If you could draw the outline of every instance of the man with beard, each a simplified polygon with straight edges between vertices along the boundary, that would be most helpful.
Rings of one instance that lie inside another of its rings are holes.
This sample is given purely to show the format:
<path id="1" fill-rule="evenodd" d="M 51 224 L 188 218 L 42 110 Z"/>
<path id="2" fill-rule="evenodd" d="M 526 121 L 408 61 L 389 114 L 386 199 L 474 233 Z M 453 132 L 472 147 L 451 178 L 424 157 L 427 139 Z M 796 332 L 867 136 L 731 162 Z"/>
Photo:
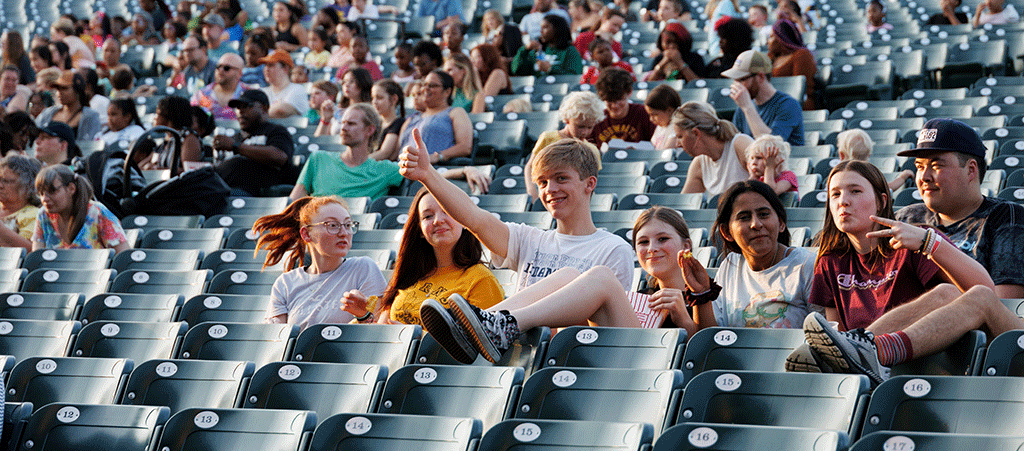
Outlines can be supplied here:
<path id="1" fill-rule="evenodd" d="M 288 183 L 284 169 L 293 154 L 293 143 L 290 135 L 285 127 L 267 121 L 267 116 L 270 105 L 267 95 L 261 90 L 251 89 L 244 92 L 239 97 L 228 102 L 229 107 L 234 108 L 242 132 L 240 137 L 219 135 L 214 138 L 213 146 L 216 151 L 231 152 L 232 156 L 217 166 L 217 171 L 229 186 L 236 190 L 243 190 L 247 194 L 235 193 L 242 195 L 259 195 L 266 189 L 278 184 Z"/>
<path id="2" fill-rule="evenodd" d="M 747 50 L 738 56 L 732 68 L 721 74 L 734 80 L 730 88 L 730 96 L 736 103 L 738 107 L 732 121 L 740 132 L 756 138 L 766 134 L 772 134 L 780 136 L 792 145 L 804 145 L 803 115 L 800 103 L 792 97 L 778 90 L 771 84 L 772 62 L 766 54 L 752 50 Z"/>

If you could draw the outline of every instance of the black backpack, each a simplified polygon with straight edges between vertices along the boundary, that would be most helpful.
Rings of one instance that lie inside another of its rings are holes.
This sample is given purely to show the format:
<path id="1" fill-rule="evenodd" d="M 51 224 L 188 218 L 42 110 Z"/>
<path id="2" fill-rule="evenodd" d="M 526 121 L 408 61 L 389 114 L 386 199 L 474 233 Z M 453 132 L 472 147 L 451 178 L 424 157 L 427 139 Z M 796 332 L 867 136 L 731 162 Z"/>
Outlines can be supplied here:
<path id="1" fill-rule="evenodd" d="M 127 216 L 122 211 L 120 202 L 122 197 L 124 178 L 124 171 L 127 166 L 130 170 L 129 181 L 130 192 L 140 192 L 145 186 L 145 179 L 140 169 L 134 164 L 128 165 L 124 164 L 127 159 L 127 153 L 122 149 L 108 149 L 101 152 L 92 153 L 83 161 L 76 157 L 74 164 L 77 172 L 87 176 L 94 189 L 96 199 L 102 203 L 113 213 L 120 218 Z"/>
<path id="2" fill-rule="evenodd" d="M 120 198 L 120 209 L 124 215 L 136 214 L 157 215 L 201 215 L 208 217 L 220 214 L 226 207 L 230 188 L 212 166 L 181 172 L 181 157 L 182 137 L 180 133 L 168 127 L 158 126 L 149 130 L 137 139 L 124 161 Z M 129 191 L 131 180 L 132 155 L 143 150 L 144 143 L 150 135 L 159 133 L 169 134 L 173 139 L 174 145 L 170 179 L 151 183 L 137 192 Z"/>

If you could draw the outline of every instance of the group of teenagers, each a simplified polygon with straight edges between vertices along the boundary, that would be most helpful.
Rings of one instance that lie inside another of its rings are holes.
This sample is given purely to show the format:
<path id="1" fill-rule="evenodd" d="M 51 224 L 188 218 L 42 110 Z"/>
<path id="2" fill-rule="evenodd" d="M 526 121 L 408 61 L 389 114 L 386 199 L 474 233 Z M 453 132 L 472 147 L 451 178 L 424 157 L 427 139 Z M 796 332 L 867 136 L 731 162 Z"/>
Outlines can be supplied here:
<path id="1" fill-rule="evenodd" d="M 420 324 L 458 361 L 471 363 L 479 356 L 496 363 L 522 333 L 540 325 L 556 328 L 582 324 L 615 327 L 641 327 L 638 315 L 652 313 L 663 318 L 659 327 L 684 328 L 690 335 L 706 327 L 803 328 L 807 340 L 786 359 L 789 371 L 864 373 L 877 384 L 888 377 L 890 366 L 943 350 L 971 330 L 980 329 L 994 336 L 1011 329 L 1024 329 L 1024 322 L 1000 302 L 1002 288 L 1014 283 L 999 275 L 999 289 L 974 248 L 980 245 L 1004 253 L 1020 247 L 1024 208 L 1005 205 L 1014 220 L 998 237 L 984 227 L 956 244 L 937 228 L 953 233 L 959 225 L 939 223 L 937 227 L 896 220 L 891 189 L 880 170 L 866 161 L 849 160 L 838 163 L 827 177 L 828 213 L 816 242 L 817 252 L 790 241 L 786 209 L 773 187 L 756 179 L 731 183 L 720 196 L 710 238 L 724 254 L 714 279 L 692 253 L 695 247 L 681 212 L 657 205 L 641 212 L 632 228 L 633 250 L 624 239 L 594 226 L 589 200 L 598 182 L 599 158 L 585 142 L 571 138 L 557 140 L 531 156 L 532 176 L 540 200 L 558 224 L 551 231 L 504 221 L 483 209 L 433 167 L 419 131 L 413 131 L 413 143 L 403 149 L 398 163 L 403 177 L 423 184 L 410 208 L 390 282 L 368 257 L 347 258 L 358 226 L 341 197 L 303 197 L 281 213 L 262 217 L 253 228 L 260 234 L 257 248 L 267 250 L 267 266 L 284 261 L 287 271 L 274 283 L 268 321 L 301 324 L 350 322 Z M 916 147 L 900 154 L 915 158 L 917 183 L 926 201 L 942 202 L 961 188 L 949 183 L 955 170 L 977 189 L 983 176 L 985 148 L 972 128 L 952 119 L 934 119 L 925 125 Z M 506 293 L 481 260 L 486 246 L 493 266 L 516 271 L 515 293 Z M 649 278 L 639 303 L 633 285 L 634 260 Z M 983 197 L 985 209 L 996 200 Z"/>

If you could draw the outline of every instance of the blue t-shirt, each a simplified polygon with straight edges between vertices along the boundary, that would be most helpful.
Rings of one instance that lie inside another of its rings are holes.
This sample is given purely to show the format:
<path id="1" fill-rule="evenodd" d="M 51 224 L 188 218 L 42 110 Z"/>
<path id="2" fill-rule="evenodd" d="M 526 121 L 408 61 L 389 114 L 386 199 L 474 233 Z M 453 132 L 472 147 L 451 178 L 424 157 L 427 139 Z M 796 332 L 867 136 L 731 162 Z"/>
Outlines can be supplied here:
<path id="1" fill-rule="evenodd" d="M 794 98 L 778 90 L 775 95 L 763 104 L 755 106 L 759 115 L 765 124 L 772 130 L 772 134 L 780 136 L 792 145 L 801 146 L 805 144 L 802 107 Z M 742 111 L 738 110 L 733 118 L 733 122 L 740 132 L 749 135 L 754 136 Z"/>
<path id="2" fill-rule="evenodd" d="M 419 6 L 418 17 L 434 16 L 435 21 L 440 21 L 452 16 L 457 16 L 464 21 L 461 1 L 457 0 L 422 0 Z"/>

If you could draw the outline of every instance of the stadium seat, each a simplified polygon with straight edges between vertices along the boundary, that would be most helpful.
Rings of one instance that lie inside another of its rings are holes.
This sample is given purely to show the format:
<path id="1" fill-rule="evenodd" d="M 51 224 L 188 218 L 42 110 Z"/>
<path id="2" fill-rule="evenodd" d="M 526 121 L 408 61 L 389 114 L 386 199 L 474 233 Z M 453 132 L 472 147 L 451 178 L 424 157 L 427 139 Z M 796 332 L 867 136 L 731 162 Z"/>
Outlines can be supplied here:
<path id="1" fill-rule="evenodd" d="M 31 357 L 20 361 L 11 372 L 6 387 L 6 402 L 30 402 L 37 406 L 43 406 L 55 402 L 95 404 L 114 404 L 120 396 L 122 387 L 133 367 L 133 361 L 126 359 L 99 358 L 50 357 Z"/>
<path id="2" fill-rule="evenodd" d="M 100 320 L 150 322 L 170 322 L 175 318 L 184 300 L 184 296 L 172 294 L 109 293 L 102 293 L 85 301 L 79 316 L 80 321 L 84 324 Z"/>
<path id="3" fill-rule="evenodd" d="M 470 451 L 474 449 L 482 433 L 482 422 L 477 419 L 414 415 L 343 413 L 324 419 L 314 433 L 308 451 L 366 451 L 412 449 L 423 451 Z"/>
<path id="4" fill-rule="evenodd" d="M 4 406 L 2 436 L 0 442 L 6 449 L 14 449 L 33 412 L 33 406 L 31 402 L 24 402 L 20 403 L 12 402 L 5 402 Z"/>
<path id="5" fill-rule="evenodd" d="M 634 210 L 595 211 L 591 212 L 593 222 L 597 228 L 613 231 L 623 228 L 631 228 L 635 222 L 636 218 L 644 211 L 641 208 Z"/>
<path id="6" fill-rule="evenodd" d="M 17 449 L 24 450 L 115 450 L 142 450 L 149 449 L 154 439 L 154 434 L 161 430 L 171 414 L 166 407 L 82 404 L 60 402 L 43 406 L 30 417 L 17 445 Z"/>
<path id="7" fill-rule="evenodd" d="M 687 342 L 681 368 L 688 382 L 705 370 L 740 370 L 785 372 L 784 364 L 785 359 L 794 348 L 804 343 L 804 335 L 801 329 L 775 329 L 710 327 L 699 331 Z"/>
<path id="8" fill-rule="evenodd" d="M 174 271 L 159 271 L 129 270 L 119 274 L 112 283 L 109 291 L 117 293 L 140 293 L 181 294 L 186 297 L 194 296 L 203 292 L 212 275 L 212 271 L 206 270 Z"/>
<path id="9" fill-rule="evenodd" d="M 11 320 L 5 319 L 0 321 L 0 355 L 8 355 L 15 356 L 19 361 L 36 356 L 43 356 L 58 357 L 66 355 L 70 347 L 72 338 L 81 328 L 81 323 L 74 321 Z"/>
<path id="10" fill-rule="evenodd" d="M 906 376 L 896 376 L 880 384 L 874 391 L 865 416 L 863 435 L 878 431 L 907 431 L 1018 436 L 1024 425 L 1024 403 L 1018 395 L 1024 388 L 1024 379 L 1013 377 Z"/>
<path id="11" fill-rule="evenodd" d="M 204 218 L 200 215 L 163 216 L 153 215 L 130 215 L 125 217 L 121 221 L 122 227 L 126 229 L 131 228 L 139 228 L 146 232 L 159 229 L 186 229 L 197 228 L 201 225 Z"/>
<path id="12" fill-rule="evenodd" d="M 665 175 L 674 175 L 683 179 L 687 175 L 690 162 L 686 161 L 664 161 L 662 162 L 658 162 L 652 165 L 647 175 L 653 180 Z"/>
<path id="13" fill-rule="evenodd" d="M 657 205 L 678 209 L 701 209 L 703 202 L 703 193 L 697 193 L 682 194 L 674 193 L 647 193 L 645 194 L 629 194 L 624 196 L 619 202 L 617 208 L 620 210 L 642 210 Z"/>
<path id="14" fill-rule="evenodd" d="M 982 355 L 986 344 L 986 334 L 976 329 L 967 333 L 956 342 L 939 352 L 891 367 L 892 375 L 932 375 L 971 376 L 980 374 L 983 363 Z"/>
<path id="15" fill-rule="evenodd" d="M 1003 333 L 996 337 L 989 345 L 986 352 L 981 374 L 987 376 L 1024 376 L 1024 350 L 1019 343 L 1024 342 L 1021 338 L 1024 334 L 1022 330 L 1012 330 Z"/>
<path id="16" fill-rule="evenodd" d="M 352 363 L 384 365 L 392 372 L 405 365 L 413 362 L 413 358 L 422 334 L 422 327 L 414 325 L 374 325 L 352 324 L 318 324 L 309 326 L 298 335 L 291 361 L 306 362 Z"/>
<path id="17" fill-rule="evenodd" d="M 695 451 L 710 448 L 723 451 L 736 451 L 756 449 L 784 449 L 790 451 L 827 451 L 846 450 L 850 438 L 845 432 L 799 428 L 745 425 L 739 424 L 685 423 L 670 427 L 659 437 L 654 446 L 653 451 Z"/>
<path id="18" fill-rule="evenodd" d="M 506 177 L 495 177 L 490 184 L 488 188 L 488 193 L 493 194 L 526 194 L 526 188 L 523 176 L 508 176 Z"/>
<path id="19" fill-rule="evenodd" d="M 498 121 L 487 124 L 482 129 L 477 125 L 476 141 L 471 156 L 473 164 L 488 164 L 495 163 L 500 164 L 517 162 L 521 160 L 526 136 L 526 129 L 527 125 L 524 119 L 508 121 Z"/>
<path id="20" fill-rule="evenodd" d="M 374 411 L 388 376 L 388 369 L 382 365 L 299 362 L 272 362 L 257 370 L 250 382 L 242 407 L 316 411 L 318 418 L 326 419 L 332 415 L 342 413 L 365 413 Z"/>
<path id="21" fill-rule="evenodd" d="M 56 269 L 97 270 L 107 269 L 114 254 L 114 249 L 40 249 L 29 253 L 25 256 L 21 266 L 30 272 L 41 268 Z"/>
<path id="22" fill-rule="evenodd" d="M 0 269 L 7 270 L 13 270 L 21 268 L 22 261 L 26 255 L 26 249 L 19 247 L 0 247 Z"/>
<path id="23" fill-rule="evenodd" d="M 271 301 L 269 296 L 230 295 L 226 294 L 201 294 L 186 300 L 181 309 L 176 320 L 186 322 L 191 325 L 206 322 L 222 322 L 261 323 L 264 319 Z"/>
<path id="24" fill-rule="evenodd" d="M 216 275 L 226 270 L 258 271 L 263 270 L 263 265 L 268 251 L 262 250 L 255 254 L 251 251 L 226 249 L 222 249 L 211 253 L 205 256 L 199 266 L 199 269 L 210 270 Z M 284 260 L 275 265 L 266 267 L 270 271 L 281 271 L 284 267 Z"/>
<path id="25" fill-rule="evenodd" d="M 602 163 L 621 162 L 646 162 L 652 165 L 658 162 L 669 161 L 674 160 L 674 150 L 651 150 L 629 149 L 610 149 L 602 158 Z"/>
<path id="26" fill-rule="evenodd" d="M 847 121 L 852 124 L 856 124 L 861 120 L 865 119 L 878 120 L 891 120 L 899 117 L 899 109 L 894 106 L 889 107 L 883 106 L 877 106 L 868 109 L 848 108 L 844 108 L 833 111 L 829 116 L 829 120 L 842 119 Z"/>
<path id="27" fill-rule="evenodd" d="M 288 197 L 234 197 L 228 199 L 228 203 L 223 213 L 226 214 L 259 215 L 264 215 L 278 213 L 282 212 L 289 204 Z"/>
<path id="28" fill-rule="evenodd" d="M 531 449 L 540 449 L 554 451 L 564 451 L 590 449 L 637 451 L 649 448 L 653 438 L 653 428 L 650 424 L 636 423 L 620 423 L 529 419 L 510 419 L 502 422 L 489 429 L 481 440 L 480 449 L 499 451 Z"/>
<path id="29" fill-rule="evenodd" d="M 29 292 L 62 293 L 80 293 L 88 297 L 107 291 L 108 286 L 116 271 L 107 269 L 103 270 L 46 269 L 39 269 L 28 273 L 22 285 L 22 290 Z"/>
<path id="30" fill-rule="evenodd" d="M 353 249 L 348 251 L 347 258 L 367 257 L 374 261 L 381 271 L 392 269 L 396 259 L 396 251 L 389 249 Z M 279 268 L 278 271 L 283 270 L 283 264 L 273 266 L 275 268 Z"/>
<path id="31" fill-rule="evenodd" d="M 232 408 L 241 404 L 247 385 L 255 370 L 255 365 L 251 362 L 234 361 L 176 360 L 159 359 L 143 362 L 131 373 L 125 388 L 121 404 L 132 405 L 155 405 L 168 407 L 173 414 L 187 408 Z"/>
<path id="32" fill-rule="evenodd" d="M 81 307 L 82 295 L 75 293 L 49 293 L 27 292 L 0 293 L 0 318 L 59 321 L 75 320 Z"/>
<path id="33" fill-rule="evenodd" d="M 300 329 L 298 325 L 286 324 L 217 323 L 213 322 L 205 322 L 193 326 L 186 334 L 182 342 L 179 357 L 183 359 L 216 360 L 251 360 L 260 366 L 270 362 L 284 360 L 289 354 Z"/>
<path id="34" fill-rule="evenodd" d="M 879 451 L 900 449 L 911 450 L 915 449 L 935 451 L 980 450 L 993 451 L 1017 451 L 1024 447 L 1024 437 L 1012 437 L 989 435 L 934 433 L 922 432 L 888 431 L 879 431 L 861 437 L 849 451 Z"/>
<path id="35" fill-rule="evenodd" d="M 484 428 L 488 428 L 511 416 L 517 393 L 523 384 L 524 372 L 522 368 L 504 367 L 428 365 L 407 365 L 393 372 L 385 387 L 377 413 L 445 416 L 467 416 L 481 420 Z"/>
<path id="36" fill-rule="evenodd" d="M 202 228 L 225 228 L 231 231 L 242 229 L 246 230 L 251 229 L 256 221 L 263 216 L 256 214 L 222 214 L 213 216 L 203 221 Z"/>
<path id="37" fill-rule="evenodd" d="M 162 228 L 148 231 L 140 238 L 137 248 L 146 249 L 197 249 L 207 254 L 219 249 L 226 233 L 224 228 L 204 229 L 193 228 L 189 229 L 170 229 Z"/>
<path id="38" fill-rule="evenodd" d="M 677 370 L 548 367 L 534 373 L 525 383 L 515 415 L 517 419 L 545 419 L 623 422 L 639 422 L 652 424 L 656 436 L 671 424 L 683 385 L 683 374 Z"/>
<path id="39" fill-rule="evenodd" d="M 129 270 L 164 271 L 177 271 L 196 270 L 203 253 L 196 249 L 131 249 L 120 253 L 114 257 L 110 267 L 119 273 Z"/>
<path id="40" fill-rule="evenodd" d="M 563 329 L 553 337 L 546 354 L 543 366 L 590 368 L 680 369 L 686 340 L 686 331 L 682 329 L 650 329 L 573 326 Z"/>
<path id="41" fill-rule="evenodd" d="M 277 278 L 281 275 L 281 271 L 239 270 L 228 269 L 216 274 L 210 282 L 205 292 L 213 294 L 234 294 L 257 295 L 270 295 L 271 288 Z"/>
<path id="42" fill-rule="evenodd" d="M 524 368 L 526 378 L 540 368 L 547 348 L 551 338 L 551 330 L 544 326 L 533 328 L 520 335 L 509 350 L 502 354 L 502 359 L 493 364 L 479 355 L 472 365 L 497 366 L 511 366 Z M 414 362 L 418 364 L 441 365 L 459 365 L 460 363 L 453 358 L 437 342 L 430 334 L 424 333 L 420 343 L 416 350 Z"/>
<path id="43" fill-rule="evenodd" d="M 870 389 L 870 380 L 864 375 L 707 370 L 697 375 L 687 384 L 679 410 L 678 423 L 721 423 L 810 428 L 843 432 L 852 437 L 857 437 Z"/>
<path id="44" fill-rule="evenodd" d="M 181 339 L 189 327 L 186 323 L 154 322 L 130 322 L 96 321 L 85 325 L 79 333 L 69 355 L 75 357 L 101 357 L 130 359 L 135 362 L 143 362 L 153 359 L 166 359 L 174 357 Z"/>
<path id="45" fill-rule="evenodd" d="M 1018 186 L 1014 187 L 1011 187 L 1004 189 L 999 192 L 997 197 L 1005 200 L 1012 201 L 1018 203 L 1024 203 L 1024 188 Z"/>
<path id="46" fill-rule="evenodd" d="M 155 449 L 188 451 L 199 450 L 255 450 L 300 451 L 312 434 L 317 422 L 315 413 L 306 411 L 254 409 L 213 409 L 194 408 L 183 410 L 175 414 L 168 420 Z"/>
<path id="47" fill-rule="evenodd" d="M 469 196 L 474 204 L 483 209 L 494 212 L 525 212 L 530 204 L 530 200 L 528 194 L 488 194 L 490 195 Z"/>
<path id="48" fill-rule="evenodd" d="M 230 232 L 225 239 L 223 246 L 224 249 L 230 249 L 234 250 L 243 249 L 255 249 L 259 234 L 252 231 L 253 230 L 238 229 Z"/>

